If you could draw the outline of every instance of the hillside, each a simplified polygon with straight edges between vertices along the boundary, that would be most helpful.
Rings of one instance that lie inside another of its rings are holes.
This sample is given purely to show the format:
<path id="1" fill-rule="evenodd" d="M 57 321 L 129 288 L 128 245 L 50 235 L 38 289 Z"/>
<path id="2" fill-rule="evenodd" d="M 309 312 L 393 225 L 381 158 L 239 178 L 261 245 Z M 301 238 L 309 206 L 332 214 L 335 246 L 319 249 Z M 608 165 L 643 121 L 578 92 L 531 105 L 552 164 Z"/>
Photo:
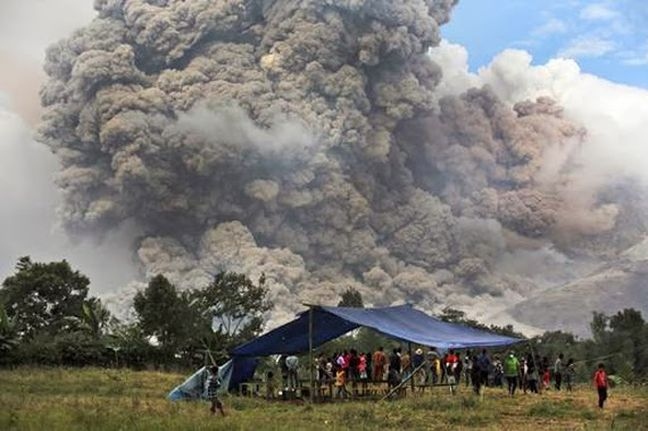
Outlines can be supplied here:
<path id="1" fill-rule="evenodd" d="M 516 320 L 527 325 L 548 330 L 566 330 L 582 336 L 589 336 L 589 324 L 592 319 L 592 312 L 597 311 L 612 315 L 623 308 L 634 308 L 642 312 L 643 316 L 648 316 L 648 260 L 636 260 L 640 251 L 645 251 L 645 240 L 641 250 L 634 247 L 625 253 L 622 259 L 612 264 L 607 264 L 599 268 L 590 275 L 569 284 L 549 289 L 535 296 L 523 301 L 508 309 L 507 313 Z"/>

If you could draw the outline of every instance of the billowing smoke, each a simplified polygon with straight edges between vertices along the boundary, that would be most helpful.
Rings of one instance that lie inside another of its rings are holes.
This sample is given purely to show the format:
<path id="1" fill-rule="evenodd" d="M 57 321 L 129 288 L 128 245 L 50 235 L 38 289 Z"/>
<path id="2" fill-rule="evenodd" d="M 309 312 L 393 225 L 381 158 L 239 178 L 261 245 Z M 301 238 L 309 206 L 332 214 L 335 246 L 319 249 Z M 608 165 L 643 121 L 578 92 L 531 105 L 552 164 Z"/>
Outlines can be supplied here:
<path id="1" fill-rule="evenodd" d="M 526 279 L 503 271 L 518 251 L 541 250 L 545 260 L 579 254 L 595 237 L 614 234 L 622 208 L 606 182 L 595 187 L 581 181 L 580 156 L 588 131 L 565 117 L 561 106 L 547 95 L 529 100 L 502 101 L 488 85 L 454 93 L 428 50 L 440 43 L 439 26 L 447 21 L 455 0 L 191 0 L 95 0 L 98 17 L 87 26 L 49 49 L 45 68 L 50 80 L 40 93 L 46 109 L 40 135 L 63 164 L 57 181 L 65 196 L 60 216 L 72 235 L 103 234 L 126 222 L 134 223 L 143 235 L 133 242 L 146 275 L 164 273 L 182 287 L 202 286 L 217 270 L 226 269 L 267 276 L 279 319 L 300 308 L 300 302 L 332 302 L 349 285 L 359 289 L 368 303 L 387 304 L 409 299 L 430 310 L 446 304 L 522 298 L 535 287 Z M 593 258 L 615 246 L 607 243 Z M 462 82 L 478 81 L 466 75 Z"/>

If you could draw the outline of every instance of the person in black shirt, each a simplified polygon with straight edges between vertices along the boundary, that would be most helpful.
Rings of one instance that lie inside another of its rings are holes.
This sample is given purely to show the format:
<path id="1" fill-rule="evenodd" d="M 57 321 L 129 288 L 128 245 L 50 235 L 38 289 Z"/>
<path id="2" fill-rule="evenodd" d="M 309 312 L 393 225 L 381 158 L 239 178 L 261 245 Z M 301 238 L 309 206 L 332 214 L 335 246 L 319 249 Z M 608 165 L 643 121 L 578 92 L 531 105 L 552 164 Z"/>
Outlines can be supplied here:
<path id="1" fill-rule="evenodd" d="M 389 362 L 388 383 L 391 388 L 399 384 L 401 379 L 400 376 L 401 362 L 399 353 L 399 349 L 394 348 L 391 355 L 389 357 Z"/>

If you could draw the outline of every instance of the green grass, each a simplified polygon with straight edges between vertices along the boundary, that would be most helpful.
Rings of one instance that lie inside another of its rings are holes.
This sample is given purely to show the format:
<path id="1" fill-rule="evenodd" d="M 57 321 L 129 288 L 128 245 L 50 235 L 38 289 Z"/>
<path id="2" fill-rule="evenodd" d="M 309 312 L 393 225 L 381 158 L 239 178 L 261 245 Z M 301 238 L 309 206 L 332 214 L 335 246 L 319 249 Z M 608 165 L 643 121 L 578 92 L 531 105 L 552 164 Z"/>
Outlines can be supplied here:
<path id="1" fill-rule="evenodd" d="M 520 394 L 513 399 L 506 396 L 503 390 L 488 389 L 482 397 L 474 397 L 468 389 L 462 387 L 459 394 L 452 396 L 444 389 L 391 402 L 345 402 L 310 405 L 279 402 L 268 403 L 262 400 L 227 396 L 224 400 L 228 416 L 224 418 L 210 416 L 205 402 L 171 403 L 165 399 L 167 392 L 184 379 L 183 375 L 168 373 L 94 369 L 39 369 L 24 368 L 16 370 L 0 370 L 0 430 L 212 430 L 374 430 L 465 429 L 476 428 L 484 430 L 553 429 L 620 429 L 637 430 L 648 429 L 648 389 L 617 388 L 611 391 L 608 405 L 603 412 L 596 408 L 596 395 L 591 388 L 582 388 L 571 394 L 550 392 L 538 396 Z"/>

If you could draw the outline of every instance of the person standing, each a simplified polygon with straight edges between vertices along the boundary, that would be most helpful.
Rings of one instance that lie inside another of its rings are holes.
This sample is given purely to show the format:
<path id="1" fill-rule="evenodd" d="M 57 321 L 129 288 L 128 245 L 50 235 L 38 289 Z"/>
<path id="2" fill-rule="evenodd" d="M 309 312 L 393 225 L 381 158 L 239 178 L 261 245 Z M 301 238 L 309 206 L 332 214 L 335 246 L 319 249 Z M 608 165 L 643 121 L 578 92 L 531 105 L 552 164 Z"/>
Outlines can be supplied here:
<path id="1" fill-rule="evenodd" d="M 564 357 L 563 353 L 560 353 L 554 364 L 554 371 L 555 387 L 557 391 L 561 391 L 562 378 L 563 374 L 563 361 Z"/>
<path id="2" fill-rule="evenodd" d="M 472 372 L 473 362 L 473 361 L 470 350 L 467 350 L 464 360 L 464 364 L 465 382 L 466 387 L 470 386 Z"/>
<path id="3" fill-rule="evenodd" d="M 429 375 L 428 379 L 433 385 L 440 382 L 441 371 L 440 360 L 439 355 L 435 348 L 431 348 L 431 349 L 427 354 L 429 370 Z"/>
<path id="4" fill-rule="evenodd" d="M 471 380 L 473 387 L 473 391 L 475 395 L 479 395 L 481 388 L 481 372 L 479 368 L 478 358 L 476 354 L 472 358 L 473 365 L 471 371 Z"/>
<path id="5" fill-rule="evenodd" d="M 210 373 L 206 383 L 207 389 L 207 397 L 211 403 L 210 412 L 215 415 L 217 409 L 223 417 L 225 414 L 222 403 L 218 397 L 218 391 L 222 385 L 222 381 L 218 373 L 219 368 L 216 364 L 209 369 Z"/>
<path id="6" fill-rule="evenodd" d="M 286 364 L 286 358 L 287 356 L 282 354 L 278 359 L 277 361 L 279 366 L 282 379 L 282 388 L 285 390 L 288 386 L 288 368 Z"/>
<path id="7" fill-rule="evenodd" d="M 543 377 L 543 369 L 542 360 L 539 354 L 536 353 L 534 357 L 534 365 L 538 375 L 537 383 L 538 393 L 541 393 L 544 388 L 543 387 L 542 379 Z"/>
<path id="8" fill-rule="evenodd" d="M 345 350 L 338 355 L 336 359 L 336 366 L 341 369 L 344 373 L 346 373 L 348 368 L 347 357 L 348 352 Z M 348 377 L 348 374 L 347 376 L 344 377 Z"/>
<path id="9" fill-rule="evenodd" d="M 533 393 L 538 393 L 538 382 L 539 376 L 536 361 L 531 353 L 529 353 L 526 360 L 527 368 L 527 383 L 529 391 Z"/>
<path id="10" fill-rule="evenodd" d="M 400 372 L 401 368 L 401 361 L 399 349 L 394 348 L 389 358 L 388 384 L 390 388 L 397 386 L 401 380 L 401 376 Z"/>
<path id="11" fill-rule="evenodd" d="M 520 365 L 519 361 L 515 355 L 513 351 L 511 351 L 504 361 L 504 374 L 507 381 L 508 387 L 508 392 L 511 397 L 513 397 L 517 386 L 518 380 L 520 373 Z"/>
<path id="12" fill-rule="evenodd" d="M 573 386 L 572 386 L 575 379 L 576 370 L 575 369 L 575 363 L 573 358 L 569 358 L 565 369 L 565 381 L 567 390 L 570 392 L 573 390 Z"/>
<path id="13" fill-rule="evenodd" d="M 347 397 L 348 393 L 346 389 L 346 372 L 338 365 L 336 365 L 335 377 L 336 397 L 343 399 Z"/>
<path id="14" fill-rule="evenodd" d="M 299 385 L 298 373 L 299 361 L 298 357 L 294 355 L 289 355 L 291 356 L 286 357 L 285 363 L 288 370 L 288 387 L 293 390 L 298 389 Z"/>
<path id="15" fill-rule="evenodd" d="M 359 357 L 358 360 L 358 375 L 360 380 L 365 381 L 368 379 L 367 368 L 367 358 L 364 352 L 361 352 Z"/>
<path id="16" fill-rule="evenodd" d="M 326 379 L 326 368 L 327 360 L 325 354 L 321 351 L 318 356 L 315 360 L 315 365 L 317 372 L 317 379 L 320 385 L 321 384 L 325 383 Z"/>
<path id="17" fill-rule="evenodd" d="M 494 373 L 494 386 L 497 387 L 502 387 L 503 385 L 503 365 L 498 355 L 494 355 L 492 364 Z"/>
<path id="18" fill-rule="evenodd" d="M 382 347 L 378 347 L 378 351 L 374 352 L 372 360 L 373 366 L 373 372 L 372 376 L 374 382 L 382 381 L 384 378 L 384 370 L 386 362 L 386 357 Z"/>
<path id="19" fill-rule="evenodd" d="M 361 351 L 358 361 L 358 376 L 360 381 L 362 385 L 362 395 L 366 395 L 367 391 L 368 374 L 367 371 L 367 357 L 365 353 Z"/>
<path id="20" fill-rule="evenodd" d="M 596 386 L 598 394 L 598 406 L 602 409 L 606 400 L 608 395 L 607 393 L 608 385 L 607 378 L 607 374 L 603 363 L 599 363 L 598 368 L 594 375 L 594 385 Z"/>
<path id="21" fill-rule="evenodd" d="M 422 386 L 425 382 L 425 371 L 421 365 L 423 365 L 425 361 L 425 358 L 423 354 L 423 350 L 419 347 L 415 352 L 412 358 L 412 366 L 413 370 L 417 370 L 415 378 L 417 384 Z"/>
<path id="22" fill-rule="evenodd" d="M 366 365 L 367 379 L 368 381 L 372 379 L 373 375 L 372 353 L 370 352 L 366 352 L 365 356 L 366 360 Z"/>
<path id="23" fill-rule="evenodd" d="M 401 354 L 401 374 L 403 378 L 407 378 L 411 373 L 411 358 L 407 350 L 405 352 Z"/>
<path id="24" fill-rule="evenodd" d="M 457 366 L 459 362 L 459 357 L 455 354 L 454 350 L 451 349 L 445 357 L 444 370 L 445 370 L 446 380 L 450 388 L 450 392 L 454 395 L 456 392 L 457 379 L 456 372 Z"/>
<path id="25" fill-rule="evenodd" d="M 550 388 L 551 377 L 550 372 L 549 361 L 548 357 L 544 356 L 542 359 L 542 389 L 545 390 L 549 390 Z"/>
<path id="26" fill-rule="evenodd" d="M 348 371 L 347 378 L 352 384 L 354 388 L 359 380 L 359 357 L 355 349 L 350 349 L 349 353 L 348 366 Z"/>
<path id="27" fill-rule="evenodd" d="M 483 349 L 481 354 L 478 359 L 478 361 L 480 372 L 481 384 L 484 386 L 488 386 L 488 378 L 491 365 L 491 362 L 486 349 Z"/>

